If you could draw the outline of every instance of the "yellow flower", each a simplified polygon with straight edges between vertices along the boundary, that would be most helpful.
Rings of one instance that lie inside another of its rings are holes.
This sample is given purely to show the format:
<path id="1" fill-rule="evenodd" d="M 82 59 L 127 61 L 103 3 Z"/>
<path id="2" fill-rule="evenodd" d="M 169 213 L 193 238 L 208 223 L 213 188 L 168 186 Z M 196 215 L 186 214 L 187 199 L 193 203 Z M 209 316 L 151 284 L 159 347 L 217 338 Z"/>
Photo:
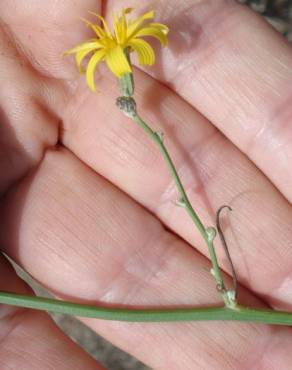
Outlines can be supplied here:
<path id="1" fill-rule="evenodd" d="M 144 40 L 140 38 L 146 36 L 151 36 L 159 40 L 163 46 L 167 44 L 168 27 L 160 23 L 145 23 L 146 20 L 154 19 L 155 11 L 150 11 L 146 13 L 134 20 L 128 20 L 127 16 L 132 10 L 131 8 L 123 9 L 120 15 L 114 15 L 113 32 L 111 32 L 103 17 L 95 13 L 89 12 L 98 17 L 101 23 L 100 25 L 89 22 L 85 20 L 86 24 L 95 32 L 96 37 L 85 42 L 65 52 L 65 55 L 71 54 L 75 54 L 76 62 L 81 73 L 85 72 L 81 66 L 85 57 L 92 53 L 86 68 L 86 80 L 89 87 L 92 91 L 95 91 L 94 74 L 96 67 L 101 61 L 105 61 L 110 70 L 120 79 L 124 74 L 133 72 L 126 54 L 135 51 L 138 57 L 138 61 L 140 65 L 152 65 L 155 61 L 155 55 L 152 47 Z"/>

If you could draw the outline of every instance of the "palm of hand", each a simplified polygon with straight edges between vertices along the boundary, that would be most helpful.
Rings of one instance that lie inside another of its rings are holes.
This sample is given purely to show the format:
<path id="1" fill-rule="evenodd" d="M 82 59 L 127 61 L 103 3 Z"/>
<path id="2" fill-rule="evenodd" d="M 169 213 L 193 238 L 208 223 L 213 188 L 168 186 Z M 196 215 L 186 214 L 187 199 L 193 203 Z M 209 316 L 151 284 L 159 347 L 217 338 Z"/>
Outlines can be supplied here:
<path id="1" fill-rule="evenodd" d="M 87 302 L 104 302 L 131 305 L 199 305 L 217 303 L 219 299 L 212 279 L 203 267 L 209 267 L 206 248 L 182 210 L 174 206 L 176 191 L 158 152 L 137 127 L 121 115 L 113 105 L 118 92 L 114 78 L 104 71 L 97 78 L 98 96 L 89 92 L 82 78 L 78 78 L 72 61 L 59 58 L 62 52 L 87 37 L 84 26 L 75 20 L 89 9 L 96 10 L 96 1 L 62 2 L 19 1 L 3 0 L 0 5 L 1 23 L 1 171 L 2 204 L 1 243 L 3 250 L 59 297 Z M 194 207 L 207 224 L 212 224 L 215 210 L 225 202 L 235 209 L 226 232 L 232 240 L 232 255 L 242 287 L 240 295 L 249 304 L 267 304 L 291 311 L 291 280 L 292 200 L 290 161 L 292 156 L 290 119 L 291 75 L 292 53 L 285 41 L 260 20 L 239 6 L 206 0 L 196 5 L 167 5 L 160 1 L 157 10 L 172 30 L 169 48 L 162 51 L 152 77 L 136 70 L 137 100 L 142 115 L 165 131 L 166 141 Z M 232 323 L 138 324 L 133 325 L 84 319 L 90 327 L 155 368 L 168 369 L 188 368 L 209 369 L 271 368 L 286 369 L 290 366 L 291 329 Z M 63 369 L 95 369 L 100 367 L 60 333 L 45 314 L 26 311 L 21 312 L 2 307 L 1 341 L 0 352 L 5 366 L 23 366 L 23 355 L 30 354 L 28 369 L 41 368 L 44 352 L 48 363 Z M 22 291 L 26 289 L 2 259 L 1 263 L 2 281 L 1 289 Z M 229 268 L 221 253 L 222 267 Z M 172 358 L 168 348 L 173 348 L 176 357 Z M 102 8 L 112 9 L 112 1 Z"/>

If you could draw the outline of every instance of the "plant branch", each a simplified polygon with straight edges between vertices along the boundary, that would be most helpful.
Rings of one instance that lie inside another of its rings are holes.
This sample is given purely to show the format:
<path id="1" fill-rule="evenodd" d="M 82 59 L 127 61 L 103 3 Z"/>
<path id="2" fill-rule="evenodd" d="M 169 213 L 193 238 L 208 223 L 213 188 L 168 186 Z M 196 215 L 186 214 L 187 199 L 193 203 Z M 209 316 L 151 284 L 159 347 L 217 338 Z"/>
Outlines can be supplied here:
<path id="1" fill-rule="evenodd" d="M 292 314 L 287 312 L 264 309 L 257 309 L 246 307 L 238 306 L 234 309 L 226 307 L 207 307 L 164 309 L 130 309 L 118 308 L 100 307 L 92 305 L 86 305 L 46 298 L 36 297 L 5 292 L 0 292 L 0 303 L 5 304 L 34 309 L 76 316 L 118 321 L 135 322 L 166 322 L 189 321 L 217 321 L 215 320 L 230 321 L 255 322 L 269 324 L 285 325 L 292 326 Z"/>
<path id="2" fill-rule="evenodd" d="M 170 173 L 173 178 L 180 195 L 179 205 L 186 209 L 187 212 L 196 226 L 201 235 L 207 244 L 212 265 L 212 273 L 216 281 L 218 291 L 220 291 L 224 301 L 227 306 L 234 306 L 234 301 L 226 290 L 218 262 L 213 242 L 216 235 L 216 230 L 213 228 L 205 228 L 202 222 L 192 206 L 189 200 L 173 162 L 163 142 L 163 138 L 161 134 L 152 130 L 148 124 L 139 116 L 136 110 L 130 114 L 126 115 L 133 119 L 155 143 L 158 147 L 168 167 Z M 130 100 L 134 98 L 126 98 Z"/>

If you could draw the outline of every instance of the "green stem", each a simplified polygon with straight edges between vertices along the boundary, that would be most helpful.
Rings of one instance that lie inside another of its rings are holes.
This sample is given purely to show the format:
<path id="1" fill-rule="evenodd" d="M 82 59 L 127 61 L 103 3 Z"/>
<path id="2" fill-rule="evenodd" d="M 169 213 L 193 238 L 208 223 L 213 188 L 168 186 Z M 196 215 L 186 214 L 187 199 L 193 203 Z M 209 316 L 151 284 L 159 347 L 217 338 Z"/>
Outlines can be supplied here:
<path id="1" fill-rule="evenodd" d="M 224 307 L 208 307 L 161 309 L 132 309 L 101 307 L 90 305 L 86 305 L 46 298 L 29 296 L 6 292 L 0 292 L 0 303 L 21 307 L 66 314 L 82 317 L 88 317 L 109 320 L 136 322 L 160 322 L 183 321 L 213 321 L 217 320 L 226 321 L 243 321 L 292 326 L 292 313 L 267 309 L 260 309 L 245 307 L 238 305 L 232 296 L 232 292 L 225 289 L 224 283 L 217 259 L 213 242 L 215 235 L 215 228 L 205 228 L 192 206 L 185 191 L 171 158 L 163 142 L 162 136 L 149 127 L 136 112 L 136 105 L 134 100 L 131 96 L 134 91 L 133 87 L 132 76 L 128 76 L 121 83 L 122 88 L 126 91 L 125 95 L 117 100 L 117 104 L 122 111 L 136 122 L 157 145 L 163 156 L 167 164 L 181 197 L 179 204 L 185 208 L 208 246 L 212 264 L 212 271 L 225 303 Z"/>
<path id="2" fill-rule="evenodd" d="M 136 322 L 160 322 L 183 321 L 213 321 L 217 320 L 226 321 L 242 321 L 255 322 L 268 324 L 287 325 L 292 326 L 292 313 L 267 309 L 259 309 L 240 306 L 236 302 L 232 305 L 232 300 L 225 289 L 224 284 L 217 260 L 213 244 L 214 235 L 212 235 L 213 229 L 206 229 L 191 205 L 172 161 L 163 143 L 161 135 L 155 132 L 135 113 L 130 116 L 150 137 L 158 146 L 165 160 L 174 179 L 181 196 L 181 203 L 186 209 L 206 242 L 208 246 L 213 267 L 213 272 L 218 285 L 221 287 L 221 291 L 225 304 L 223 307 L 206 307 L 162 309 L 132 309 L 101 307 L 74 303 L 52 299 L 37 297 L 6 292 L 0 292 L 0 303 L 22 307 L 72 315 L 82 317 L 88 317 L 109 320 Z M 135 105 L 130 101 L 128 106 L 124 104 L 128 102 L 123 100 L 119 102 L 130 113 Z"/>
<path id="3" fill-rule="evenodd" d="M 165 309 L 131 309 L 117 308 L 99 307 L 92 305 L 87 305 L 45 298 L 22 295 L 17 295 L 13 293 L 4 292 L 0 292 L 0 303 L 22 307 L 77 316 L 109 320 L 133 322 L 156 322 L 191 321 L 214 321 L 218 320 L 229 321 L 243 321 L 292 326 L 292 314 L 287 312 L 268 310 L 270 309 L 257 309 L 239 306 L 235 309 L 224 307 Z"/>
<path id="4" fill-rule="evenodd" d="M 164 145 L 163 140 L 160 134 L 152 130 L 146 122 L 135 112 L 130 116 L 144 131 L 157 145 L 165 160 L 169 169 L 169 171 L 174 180 L 181 197 L 182 204 L 195 224 L 200 233 L 207 244 L 211 260 L 213 272 L 217 285 L 222 294 L 224 301 L 228 306 L 229 302 L 229 298 L 226 292 L 221 272 L 219 267 L 218 262 L 213 243 L 213 240 L 215 236 L 211 237 L 208 233 L 208 229 L 205 228 L 199 217 L 193 208 L 189 200 L 169 153 Z"/>

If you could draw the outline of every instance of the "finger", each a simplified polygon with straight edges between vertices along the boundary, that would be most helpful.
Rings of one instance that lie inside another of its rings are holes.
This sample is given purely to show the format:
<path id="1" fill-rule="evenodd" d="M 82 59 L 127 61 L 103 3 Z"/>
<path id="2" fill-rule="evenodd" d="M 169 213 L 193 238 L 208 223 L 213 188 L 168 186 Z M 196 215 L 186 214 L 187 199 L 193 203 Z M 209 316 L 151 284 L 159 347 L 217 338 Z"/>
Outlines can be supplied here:
<path id="1" fill-rule="evenodd" d="M 0 193 L 4 191 L 28 171 L 33 166 L 40 161 L 46 148 L 55 145 L 58 140 L 59 110 L 64 104 L 65 98 L 63 88 L 58 82 L 36 72 L 29 59 L 22 50 L 22 45 L 7 23 L 1 19 L 0 24 L 0 99 L 1 103 L 0 114 L 1 125 L 0 130 L 0 169 L 1 173 L 0 188 Z M 2 9 L 10 8 L 10 12 L 14 20 L 15 13 L 11 9 L 12 3 L 18 8 L 17 2 L 0 2 L 0 13 L 2 17 Z M 27 32 L 19 34 L 27 36 Z"/>
<path id="2" fill-rule="evenodd" d="M 163 229 L 160 223 L 140 206 L 104 179 L 94 173 L 67 151 L 47 153 L 41 166 L 7 200 L 2 233 L 2 243 L 13 257 L 17 259 L 29 272 L 58 295 L 80 301 L 102 302 L 130 305 L 182 305 L 214 303 L 219 301 L 212 277 L 202 269 L 210 264 L 185 243 Z M 87 324 L 125 350 L 130 352 L 154 368 L 167 369 L 187 368 L 198 369 L 221 369 L 250 368 L 250 364 L 257 364 L 259 369 L 269 363 L 273 366 L 277 362 L 279 368 L 285 368 L 290 360 L 290 330 L 243 324 L 238 333 L 238 324 L 225 323 L 145 324 L 134 324 L 107 322 L 99 320 L 86 320 Z M 250 304 L 260 304 L 250 297 L 243 291 L 243 295 Z M 175 348 L 174 358 L 169 352 L 169 348 Z"/>
<path id="3" fill-rule="evenodd" d="M 102 368 L 82 350 L 59 330 L 48 315 L 23 309 L 17 309 L 4 305 L 0 305 L 0 367 L 3 369 L 21 369 L 25 370 L 44 369 L 84 369 L 101 370 Z M 11 290 L 23 294 L 31 294 L 30 290 L 16 276 L 14 272 L 2 255 L 0 259 L 1 290 Z"/>
<path id="4" fill-rule="evenodd" d="M 240 281 L 257 293 L 262 294 L 274 304 L 274 297 L 282 301 L 281 305 L 292 303 L 290 286 L 285 283 L 290 280 L 292 259 L 290 244 L 292 233 L 291 227 L 292 211 L 286 201 L 254 165 L 230 142 L 193 108 L 169 90 L 142 73 L 136 72 L 136 94 L 138 110 L 154 129 L 165 132 L 164 140 L 174 161 L 191 202 L 206 226 L 214 224 L 216 210 L 223 204 L 229 204 L 234 210 L 229 219 L 229 226 L 224 230 L 230 245 L 231 253 Z M 153 144 L 133 122 L 123 116 L 113 104 L 118 93 L 115 83 L 107 78 L 97 80 L 101 92 L 98 98 L 87 91 L 86 87 L 81 88 L 64 115 L 64 143 L 89 165 L 153 212 L 163 223 L 208 256 L 207 249 L 200 236 L 182 208 L 174 205 L 179 196 L 174 183 L 171 179 L 161 154 Z M 218 253 L 221 263 L 227 271 L 231 271 L 223 249 L 218 247 Z"/>
<path id="5" fill-rule="evenodd" d="M 154 75 L 162 81 L 167 83 L 208 118 L 231 140 L 256 163 L 291 202 L 292 198 L 292 175 L 291 171 L 292 149 L 291 112 L 292 50 L 290 45 L 262 19 L 247 8 L 234 1 L 204 1 L 195 2 L 160 1 L 157 6 L 159 20 L 165 22 L 170 28 L 170 45 L 161 52 L 160 61 Z M 119 1 L 110 1 L 107 9 L 119 8 Z M 137 3 L 131 0 L 127 6 Z M 143 8 L 145 1 L 138 4 Z"/>
<path id="6" fill-rule="evenodd" d="M 89 33 L 84 26 L 84 23 L 80 22 L 80 17 L 87 17 L 89 10 L 100 11 L 100 1 L 90 0 L 73 2 L 69 0 L 65 0 L 61 2 L 57 0 L 53 0 L 47 3 L 36 0 L 2 0 L 0 6 L 0 11 L 1 17 L 20 45 L 21 51 L 27 58 L 38 73 L 50 77 L 61 79 L 72 77 L 72 75 L 76 76 L 76 70 L 61 57 L 68 45 L 77 40 L 81 42 L 82 38 Z"/>

